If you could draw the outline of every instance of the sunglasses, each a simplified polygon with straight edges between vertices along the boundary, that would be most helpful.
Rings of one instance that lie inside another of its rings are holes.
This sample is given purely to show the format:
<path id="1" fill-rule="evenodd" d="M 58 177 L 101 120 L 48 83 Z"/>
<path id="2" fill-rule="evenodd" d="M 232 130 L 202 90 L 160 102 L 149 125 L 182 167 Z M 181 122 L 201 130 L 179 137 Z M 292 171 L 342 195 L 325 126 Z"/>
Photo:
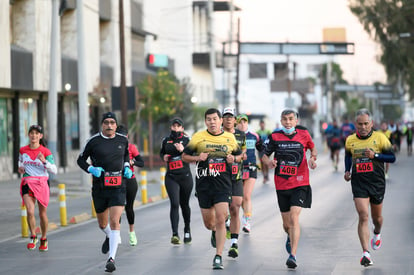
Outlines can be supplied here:
<path id="1" fill-rule="evenodd" d="M 105 125 L 110 125 L 108 124 L 115 125 L 116 123 L 116 121 L 114 120 L 104 120 L 103 123 Z"/>

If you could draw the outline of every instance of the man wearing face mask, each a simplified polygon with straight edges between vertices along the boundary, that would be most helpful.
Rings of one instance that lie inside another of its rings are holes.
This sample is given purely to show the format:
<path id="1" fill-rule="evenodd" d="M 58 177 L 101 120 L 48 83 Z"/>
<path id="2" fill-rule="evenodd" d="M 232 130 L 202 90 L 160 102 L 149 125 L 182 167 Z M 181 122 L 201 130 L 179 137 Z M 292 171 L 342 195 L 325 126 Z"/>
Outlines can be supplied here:
<path id="1" fill-rule="evenodd" d="M 311 208 L 312 194 L 309 180 L 309 176 L 308 162 L 306 156 L 307 149 L 312 153 L 309 162 L 310 169 L 316 169 L 317 152 L 311 137 L 308 131 L 305 127 L 297 125 L 298 121 L 298 114 L 294 110 L 288 109 L 282 112 L 281 117 L 281 130 L 274 131 L 265 143 L 264 155 L 262 159 L 269 167 L 275 169 L 274 179 L 275 183 L 278 203 L 283 222 L 283 227 L 287 235 L 286 245 L 286 250 L 289 255 L 286 264 L 288 268 L 296 268 L 296 254 L 300 233 L 299 216 L 302 208 Z M 268 158 L 274 153 L 273 159 Z"/>
<path id="2" fill-rule="evenodd" d="M 171 129 L 170 135 L 163 139 L 160 152 L 160 157 L 167 163 L 167 171 L 165 179 L 165 184 L 170 201 L 170 217 L 172 232 L 171 243 L 175 245 L 181 244 L 181 242 L 178 231 L 179 217 L 179 209 L 180 205 L 184 221 L 184 244 L 190 244 L 192 240 L 190 228 L 190 222 L 191 210 L 189 205 L 189 201 L 193 186 L 193 178 L 189 167 L 189 163 L 183 162 L 181 156 L 185 146 L 189 143 L 189 137 L 183 133 L 184 129 L 183 122 L 181 118 L 176 117 L 171 120 L 170 131 Z"/>

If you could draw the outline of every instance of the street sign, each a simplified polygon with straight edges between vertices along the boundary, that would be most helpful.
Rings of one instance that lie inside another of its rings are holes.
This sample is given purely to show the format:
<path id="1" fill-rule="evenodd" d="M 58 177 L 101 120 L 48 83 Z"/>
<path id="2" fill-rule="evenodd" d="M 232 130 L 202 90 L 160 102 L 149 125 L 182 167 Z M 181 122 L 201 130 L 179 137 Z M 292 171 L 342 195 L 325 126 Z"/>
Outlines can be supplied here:
<path id="1" fill-rule="evenodd" d="M 335 84 L 334 89 L 338 92 L 356 92 L 360 91 L 363 92 L 380 92 L 378 91 L 385 92 L 391 92 L 393 88 L 391 85 L 357 85 L 339 84 Z"/>
<path id="2" fill-rule="evenodd" d="M 312 43 L 288 43 L 290 42 L 282 43 L 260 42 L 241 42 L 240 45 L 240 54 L 266 54 L 273 55 L 277 54 L 284 55 L 336 55 L 341 54 L 350 55 L 354 54 L 354 43 L 349 43 L 345 42 L 341 43 L 334 42 Z"/>

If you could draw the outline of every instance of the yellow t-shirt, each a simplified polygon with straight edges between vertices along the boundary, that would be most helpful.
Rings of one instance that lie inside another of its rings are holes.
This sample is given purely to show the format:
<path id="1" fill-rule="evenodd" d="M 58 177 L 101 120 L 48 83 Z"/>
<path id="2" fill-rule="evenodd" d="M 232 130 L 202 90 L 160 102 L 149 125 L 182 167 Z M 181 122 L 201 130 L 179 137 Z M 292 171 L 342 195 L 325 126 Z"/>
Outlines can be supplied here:
<path id="1" fill-rule="evenodd" d="M 365 138 L 360 138 L 354 133 L 347 138 L 345 145 L 345 152 L 352 155 L 352 181 L 356 181 L 363 184 L 371 184 L 375 182 L 380 182 L 385 184 L 384 173 L 384 163 L 375 159 L 370 159 L 364 155 L 365 149 L 367 148 L 371 149 L 376 153 L 392 152 L 392 146 L 388 138 L 382 133 L 378 131 L 373 131 L 369 137 Z"/>
<path id="2" fill-rule="evenodd" d="M 231 165 L 226 162 L 226 157 L 230 154 L 237 155 L 242 154 L 234 135 L 228 132 L 221 132 L 220 134 L 214 135 L 205 130 L 201 130 L 193 135 L 189 143 L 184 150 L 184 153 L 191 155 L 198 155 L 203 152 L 210 153 L 206 161 L 199 161 L 196 165 L 196 181 L 199 186 L 204 188 L 221 192 L 222 191 L 228 191 L 228 188 L 231 188 Z"/>

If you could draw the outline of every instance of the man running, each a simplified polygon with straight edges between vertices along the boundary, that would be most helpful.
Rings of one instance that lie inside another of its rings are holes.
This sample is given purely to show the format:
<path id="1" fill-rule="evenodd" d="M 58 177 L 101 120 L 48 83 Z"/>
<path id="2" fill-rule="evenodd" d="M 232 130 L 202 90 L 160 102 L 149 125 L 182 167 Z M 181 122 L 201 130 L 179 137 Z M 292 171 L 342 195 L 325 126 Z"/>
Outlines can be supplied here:
<path id="1" fill-rule="evenodd" d="M 369 229 L 369 214 L 371 211 L 371 216 L 374 226 L 374 235 L 371 241 L 371 246 L 373 250 L 380 249 L 382 242 L 380 236 L 383 221 L 382 210 L 385 191 L 385 185 L 384 162 L 394 162 L 396 158 L 392 150 L 392 145 L 386 136 L 372 129 L 373 123 L 371 113 L 366 109 L 359 109 L 356 114 L 356 124 L 357 132 L 346 139 L 345 148 L 345 172 L 344 179 L 351 182 L 353 196 L 356 210 L 359 216 L 358 229 L 358 234 L 363 252 L 360 264 L 366 267 L 373 264 L 371 256 L 368 249 L 370 236 Z"/>
<path id="2" fill-rule="evenodd" d="M 248 117 L 245 113 L 238 116 L 238 129 L 242 131 L 246 134 L 246 156 L 243 160 L 243 199 L 242 206 L 243 210 L 242 223 L 242 230 L 247 233 L 250 233 L 251 229 L 252 206 L 251 197 L 253 191 L 257 176 L 256 153 L 256 149 L 262 150 L 262 143 L 258 134 L 248 131 Z"/>
<path id="3" fill-rule="evenodd" d="M 235 157 L 235 161 L 232 165 L 232 198 L 230 206 L 230 237 L 231 241 L 230 248 L 228 254 L 230 257 L 234 258 L 238 257 L 238 240 L 240 228 L 240 224 L 239 211 L 242 204 L 243 196 L 242 164 L 243 159 L 245 155 L 246 147 L 246 136 L 244 132 L 239 130 L 240 129 L 235 129 L 235 124 L 237 123 L 235 113 L 235 109 L 231 107 L 226 107 L 223 111 L 223 127 L 224 131 L 231 133 L 235 136 L 237 142 L 243 153 L 239 156 Z"/>
<path id="4" fill-rule="evenodd" d="M 339 170 L 338 169 L 339 158 L 339 154 L 341 147 L 341 129 L 339 128 L 336 120 L 334 120 L 331 127 L 328 127 L 325 132 L 327 144 L 330 149 L 330 155 L 335 171 Z"/>
<path id="5" fill-rule="evenodd" d="M 197 132 L 193 135 L 191 141 L 185 149 L 182 157 L 185 162 L 196 162 L 196 192 L 204 224 L 207 229 L 212 230 L 212 236 L 211 240 L 213 247 L 216 247 L 216 254 L 213 261 L 213 269 L 223 269 L 222 254 L 226 237 L 226 232 L 225 221 L 227 216 L 228 206 L 231 201 L 232 191 L 231 172 L 232 164 L 237 156 L 242 153 L 233 134 L 223 131 L 221 127 L 223 120 L 220 111 L 214 108 L 210 108 L 205 113 L 205 123 L 208 129 Z"/>
<path id="6" fill-rule="evenodd" d="M 296 255 L 300 233 L 299 216 L 301 212 L 302 208 L 310 208 L 312 200 L 312 193 L 309 181 L 309 172 L 306 154 L 307 150 L 310 150 L 311 154 L 309 165 L 311 169 L 316 169 L 317 152 L 311 137 L 309 133 L 305 127 L 297 125 L 298 121 L 298 114 L 294 110 L 288 109 L 281 112 L 281 130 L 272 133 L 269 137 L 265 144 L 265 154 L 262 160 L 272 168 L 276 168 L 274 178 L 276 188 L 278 204 L 280 209 L 283 222 L 283 228 L 287 234 L 286 249 L 289 255 L 286 262 L 287 268 L 297 268 Z M 274 158 L 269 160 L 269 156 L 274 152 Z"/>
<path id="7" fill-rule="evenodd" d="M 107 254 L 109 249 L 109 255 L 106 265 L 106 272 L 112 272 L 116 269 L 115 264 L 115 257 L 120 239 L 120 217 L 124 209 L 126 198 L 126 187 L 122 177 L 129 179 L 133 176 L 130 167 L 128 145 L 128 141 L 126 136 L 116 133 L 117 126 L 117 122 L 115 114 L 111 112 L 103 113 L 101 122 L 102 124 L 102 131 L 91 137 L 78 157 L 77 162 L 81 169 L 93 175 L 92 194 L 93 201 L 97 216 L 98 223 L 101 230 L 106 234 L 106 238 L 102 246 L 102 253 Z M 91 165 L 86 161 L 91 158 Z M 108 222 L 108 215 L 110 220 Z"/>
<path id="8" fill-rule="evenodd" d="M 265 123 L 262 119 L 259 124 L 260 128 L 256 133 L 258 134 L 260 138 L 262 143 L 264 143 L 268 138 L 268 137 L 271 133 L 271 131 L 267 129 L 265 129 Z M 269 175 L 268 177 L 269 170 L 268 166 L 264 164 L 262 158 L 264 154 L 262 150 L 259 150 L 259 158 L 260 160 L 262 173 L 264 178 L 263 177 L 263 182 L 264 184 L 268 182 L 269 180 Z M 278 128 L 274 130 L 280 130 L 280 127 L 276 127 Z"/>

